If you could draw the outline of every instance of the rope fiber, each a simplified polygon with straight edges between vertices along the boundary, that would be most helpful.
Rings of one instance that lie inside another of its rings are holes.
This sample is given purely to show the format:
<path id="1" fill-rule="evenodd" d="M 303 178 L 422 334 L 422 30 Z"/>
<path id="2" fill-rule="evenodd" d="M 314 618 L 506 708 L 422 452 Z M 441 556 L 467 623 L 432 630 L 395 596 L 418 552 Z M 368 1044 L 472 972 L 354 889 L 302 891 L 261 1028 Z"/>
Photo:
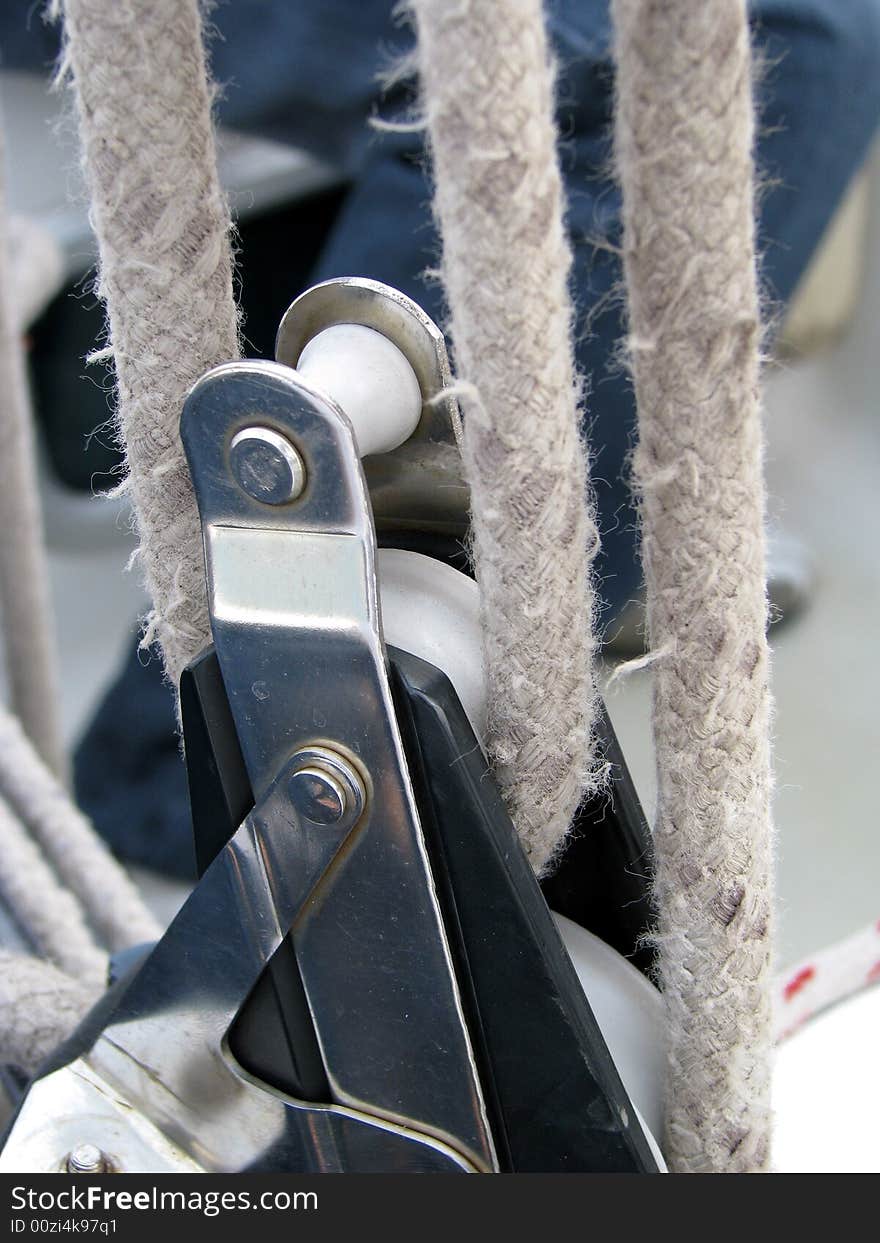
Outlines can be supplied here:
<path id="1" fill-rule="evenodd" d="M 113 952 L 146 941 L 157 940 L 160 928 L 125 872 L 112 856 L 87 819 L 71 801 L 66 791 L 41 761 L 13 716 L 0 709 L 0 792 L 15 813 L 26 826 L 63 883 L 76 895 L 89 921 Z"/>
<path id="2" fill-rule="evenodd" d="M 100 256 L 98 290 L 108 311 L 108 347 L 117 375 L 117 430 L 126 455 L 129 487 L 140 538 L 141 561 L 153 607 L 142 643 L 159 642 L 169 680 L 175 689 L 182 669 L 210 640 L 201 534 L 197 508 L 177 427 L 187 390 L 210 366 L 239 357 L 238 315 L 233 295 L 229 209 L 219 186 L 200 8 L 196 0 L 113 0 L 53 0 L 51 14 L 64 16 L 64 52 L 59 78 L 70 78 L 77 111 L 85 177 Z"/>
<path id="3" fill-rule="evenodd" d="M 57 967 L 28 955 L 16 954 L 0 949 L 0 1055 L 4 1064 L 14 1066 L 29 1075 L 36 1073 L 52 1052 L 71 1034 L 85 1014 L 98 998 L 99 991 L 73 979 Z"/>
<path id="4" fill-rule="evenodd" d="M 641 505 L 650 644 L 663 653 L 654 663 L 653 727 L 658 783 L 655 841 L 660 974 L 667 1018 L 668 1070 L 664 1155 L 678 1171 L 755 1171 L 769 1165 L 771 1041 L 770 992 L 772 893 L 769 657 L 766 636 L 763 452 L 758 390 L 760 329 L 755 260 L 751 60 L 745 0 L 612 0 L 617 58 L 616 156 L 623 196 L 624 260 L 629 306 L 629 350 L 639 413 L 639 442 L 634 464 Z"/>
<path id="5" fill-rule="evenodd" d="M 2 639 L 11 703 L 33 743 L 56 774 L 65 776 L 67 765 L 59 720 L 57 659 L 47 557 L 44 540 L 31 411 L 22 340 L 25 316 L 33 310 L 34 295 L 30 287 L 19 292 L 11 278 L 22 271 L 10 252 L 11 229 L 0 172 L 0 388 L 3 398 L 0 410 L 0 465 L 3 480 L 0 489 L 0 601 L 3 616 Z M 30 236 L 19 228 L 14 233 L 19 252 Z M 42 258 L 47 251 L 31 244 L 28 249 Z M 3 133 L 0 126 L 0 167 L 4 159 Z"/>
<path id="6" fill-rule="evenodd" d="M 593 597 L 589 560 L 598 548 L 596 520 L 588 489 L 588 465 L 580 431 L 579 390 L 571 341 L 573 312 L 568 287 L 571 256 L 563 221 L 562 185 L 556 150 L 552 73 L 540 0 L 513 0 L 493 5 L 415 0 L 409 5 L 417 27 L 422 97 L 435 175 L 434 209 L 443 243 L 443 273 L 463 416 L 463 460 L 472 500 L 472 550 L 479 588 L 488 702 L 488 749 L 508 807 L 537 873 L 547 870 L 584 795 L 599 789 L 603 771 L 592 762 L 592 730 L 595 713 Z"/>

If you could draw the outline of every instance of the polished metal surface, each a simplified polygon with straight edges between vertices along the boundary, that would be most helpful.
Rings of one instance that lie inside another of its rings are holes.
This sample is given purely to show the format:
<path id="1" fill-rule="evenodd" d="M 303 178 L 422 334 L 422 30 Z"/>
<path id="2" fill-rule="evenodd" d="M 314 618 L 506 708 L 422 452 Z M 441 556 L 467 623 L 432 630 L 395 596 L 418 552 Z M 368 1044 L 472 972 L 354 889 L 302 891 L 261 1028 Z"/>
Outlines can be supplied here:
<path id="1" fill-rule="evenodd" d="M 468 526 L 469 491 L 463 479 L 458 444 L 460 437 L 460 416 L 456 400 L 450 391 L 452 380 L 443 334 L 421 308 L 400 292 L 377 281 L 352 277 L 328 281 L 310 288 L 292 303 L 282 319 L 276 342 L 276 359 L 295 369 L 306 344 L 326 328 L 345 323 L 359 324 L 384 334 L 403 352 L 416 374 L 422 396 L 422 416 L 413 436 L 392 452 L 365 458 L 363 465 L 377 526 L 464 535 Z"/>
<path id="2" fill-rule="evenodd" d="M 316 884 L 293 927 L 294 943 L 334 1102 L 427 1132 L 456 1148 L 478 1168 L 493 1168 L 495 1157 L 473 1055 L 396 721 L 381 635 L 375 572 L 375 540 L 366 488 L 350 425 L 340 411 L 279 364 L 248 362 L 218 367 L 194 386 L 180 424 L 202 518 L 214 641 L 253 793 L 259 801 L 298 751 L 322 747 L 347 758 L 366 786 L 366 810 L 331 869 Z M 288 438 L 304 459 L 308 483 L 300 498 L 285 506 L 265 507 L 245 496 L 229 475 L 228 446 L 259 408 L 261 424 Z M 303 843 L 292 825 L 281 870 L 300 873 Z M 289 824 L 296 821 L 288 796 L 283 813 Z M 299 818 L 300 833 L 315 827 Z"/>
<path id="3" fill-rule="evenodd" d="M 498 1169 L 482 1093 L 394 713 L 381 634 L 375 575 L 375 543 L 367 494 L 350 426 L 342 414 L 278 363 L 236 363 L 217 368 L 196 385 L 186 404 L 181 429 L 202 514 L 215 645 L 257 805 L 213 862 L 112 1013 L 96 1043 L 73 1063 L 32 1085 L 0 1159 L 0 1171 L 59 1171 L 84 1135 L 126 1171 L 476 1172 Z M 226 1033 L 270 958 L 290 930 L 331 1089 L 332 1103 L 299 1102 L 253 1079 L 230 1055 Z M 278 505 L 255 500 L 238 486 L 229 453 L 237 433 L 257 426 L 271 430 L 293 445 L 305 464 L 306 485 L 298 498 Z M 289 783 L 302 768 L 303 752 L 335 757 L 363 786 L 362 812 L 322 824 L 296 812 Z"/>
<path id="4" fill-rule="evenodd" d="M 330 774 L 316 767 L 305 767 L 297 770 L 291 777 L 288 786 L 288 790 L 291 802 L 299 815 L 320 824 L 336 824 L 342 819 L 346 811 L 346 798 L 344 788 Z"/>
<path id="5" fill-rule="evenodd" d="M 82 1140 L 85 1126 L 90 1135 L 99 1139 L 102 1150 L 110 1154 L 115 1167 L 126 1172 L 152 1173 L 175 1172 L 202 1173 L 202 1167 L 159 1130 L 139 1107 L 122 1096 L 119 1088 L 104 1081 L 82 1057 L 72 1063 L 37 1080 L 30 1086 L 0 1155 L 0 1173 L 66 1173 L 69 1154 Z"/>
<path id="6" fill-rule="evenodd" d="M 466 1171 L 474 1167 L 459 1153 L 433 1138 L 349 1109 L 298 1102 L 253 1081 L 234 1061 L 226 1045 L 226 1033 L 242 1003 L 299 912 L 308 904 L 316 884 L 345 844 L 349 831 L 295 821 L 287 797 L 288 765 L 211 866 L 120 1001 L 101 1036 L 87 1054 L 32 1086 L 0 1159 L 0 1171 L 49 1172 L 65 1168 L 66 1155 L 88 1126 L 92 1141 L 128 1172 L 197 1171 L 311 1172 Z M 296 867 L 291 866 L 291 835 L 297 836 Z"/>
<path id="7" fill-rule="evenodd" d="M 316 824 L 333 824 L 341 827 L 355 824 L 363 813 L 366 801 L 364 783 L 353 764 L 342 755 L 327 748 L 311 747 L 296 752 L 292 760 L 292 774 L 288 783 L 288 792 L 292 803 L 298 814 Z"/>
<path id="8" fill-rule="evenodd" d="M 270 428 L 254 427 L 241 430 L 233 438 L 229 450 L 230 468 L 236 480 L 245 493 L 253 499 L 267 504 L 278 505 L 296 499 L 305 487 L 305 471 L 301 457 L 285 437 Z"/>

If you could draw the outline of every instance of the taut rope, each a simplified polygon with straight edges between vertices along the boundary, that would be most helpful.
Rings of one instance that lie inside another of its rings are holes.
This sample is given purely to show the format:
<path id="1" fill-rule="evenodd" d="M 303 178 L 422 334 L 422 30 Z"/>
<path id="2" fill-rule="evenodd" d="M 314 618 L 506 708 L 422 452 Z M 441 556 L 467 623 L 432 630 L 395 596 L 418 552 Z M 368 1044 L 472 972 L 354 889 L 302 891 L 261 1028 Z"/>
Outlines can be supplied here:
<path id="1" fill-rule="evenodd" d="M 570 250 L 564 227 L 553 106 L 553 83 L 540 0 L 515 0 L 493 5 L 412 0 L 418 32 L 422 93 L 436 180 L 434 206 L 443 241 L 443 269 L 464 421 L 463 458 L 472 498 L 473 555 L 481 596 L 484 661 L 488 687 L 488 747 L 511 814 L 537 871 L 545 869 L 565 835 L 582 796 L 597 789 L 601 776 L 591 761 L 591 732 L 595 709 L 593 599 L 588 557 L 599 547 L 594 512 L 588 494 L 586 457 L 579 429 L 579 390 L 571 345 L 572 307 L 568 289 Z"/>
<path id="2" fill-rule="evenodd" d="M 161 931 L 123 868 L 118 864 L 86 818 L 73 804 L 64 789 L 42 762 L 29 743 L 15 718 L 0 708 L 0 793 L 35 839 L 60 878 L 77 896 L 90 922 L 110 949 L 115 951 L 137 943 L 156 939 Z"/>
<path id="3" fill-rule="evenodd" d="M 0 1056 L 4 1065 L 13 1065 L 28 1074 L 34 1074 L 47 1058 L 74 1029 L 102 990 L 89 987 L 48 963 L 27 955 L 0 950 Z"/>
<path id="4" fill-rule="evenodd" d="M 634 465 L 641 499 L 650 642 L 665 655 L 654 664 L 654 738 L 658 780 L 658 810 L 655 832 L 661 982 L 666 1006 L 669 1049 L 665 1154 L 676 1170 L 757 1171 L 768 1164 L 770 1131 L 770 950 L 772 914 L 768 654 L 766 626 L 762 436 L 758 393 L 760 328 L 755 266 L 750 49 L 745 0 L 613 0 L 618 66 L 616 150 L 624 204 L 624 258 L 629 304 L 629 347 L 639 412 L 639 444 Z"/>
<path id="5" fill-rule="evenodd" d="M 109 346 L 117 377 L 117 426 L 127 457 L 128 480 L 140 538 L 142 564 L 153 607 L 143 641 L 160 641 L 169 680 L 175 687 L 182 669 L 210 639 L 201 537 L 197 509 L 178 433 L 180 411 L 189 387 L 211 366 L 238 356 L 238 318 L 233 296 L 229 209 L 219 186 L 198 0 L 113 0 L 53 0 L 52 12 L 64 14 L 65 47 L 62 71 L 70 73 L 78 116 L 86 180 L 100 256 L 99 290 L 108 308 Z"/>
<path id="6" fill-rule="evenodd" d="M 0 176 L 0 392 L 2 404 L 0 419 L 0 461 L 3 470 L 0 491 L 0 599 L 2 605 L 4 662 L 12 706 L 47 764 L 59 775 L 65 775 L 66 766 L 58 709 L 57 655 L 52 626 L 53 615 L 38 486 L 29 396 L 22 344 L 23 308 L 13 302 L 7 215 Z M 3 160 L 3 142 L 0 128 L 0 166 Z"/>

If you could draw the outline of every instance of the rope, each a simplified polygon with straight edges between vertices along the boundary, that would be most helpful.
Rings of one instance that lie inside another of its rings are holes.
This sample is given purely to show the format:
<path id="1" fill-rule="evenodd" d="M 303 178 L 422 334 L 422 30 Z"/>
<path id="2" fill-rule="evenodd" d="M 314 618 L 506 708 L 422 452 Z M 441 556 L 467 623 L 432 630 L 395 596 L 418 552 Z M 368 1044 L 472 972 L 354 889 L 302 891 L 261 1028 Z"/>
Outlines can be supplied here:
<path id="1" fill-rule="evenodd" d="M 107 978 L 107 955 L 98 948 L 85 921 L 80 907 L 72 893 L 61 886 L 34 842 L 6 803 L 0 799 L 0 895 L 15 920 L 34 948 L 82 982 L 100 988 Z"/>
<path id="2" fill-rule="evenodd" d="M 32 957 L 0 950 L 0 1064 L 15 1066 L 28 1075 L 34 1074 L 58 1045 L 68 1037 L 97 998 L 96 991 L 72 979 L 58 968 Z"/>
<path id="3" fill-rule="evenodd" d="M 44 545 L 28 388 L 21 339 L 28 290 L 24 291 L 24 304 L 11 282 L 9 241 L 2 180 L 0 173 L 0 421 L 0 594 L 3 617 L 2 637 L 6 672 L 12 705 L 47 764 L 59 775 L 67 770 L 57 708 L 57 673 L 48 567 Z M 0 127 L 0 168 L 4 157 L 2 131 Z"/>
<path id="4" fill-rule="evenodd" d="M 52 0 L 51 13 L 64 13 L 65 47 L 60 75 L 71 75 L 93 222 L 100 253 L 99 292 L 106 302 L 109 322 L 108 354 L 113 358 L 118 386 L 117 427 L 128 461 L 128 479 L 140 540 L 141 561 L 153 606 L 142 642 L 160 642 L 168 677 L 175 687 L 182 668 L 210 639 L 199 517 L 178 433 L 179 414 L 188 389 L 210 366 L 238 356 L 238 319 L 233 297 L 229 210 L 218 183 L 198 0 L 113 0 Z"/>
<path id="5" fill-rule="evenodd" d="M 7 217 L 10 246 L 11 270 L 9 287 L 14 294 L 13 310 L 19 331 L 23 332 L 34 322 L 62 287 L 64 279 L 64 263 L 61 248 L 52 234 L 37 222 L 27 217 L 12 214 Z"/>
<path id="6" fill-rule="evenodd" d="M 162 931 L 126 874 L 113 858 L 88 821 L 70 800 L 65 790 L 44 765 L 26 738 L 17 720 L 0 709 L 0 793 L 27 827 L 64 884 L 76 895 L 89 921 L 114 951 L 145 941 L 156 940 Z"/>
<path id="7" fill-rule="evenodd" d="M 3 640 L 13 708 L 21 715 L 26 735 L 17 719 L 0 708 L 0 895 L 29 941 L 58 966 L 0 950 L 0 1061 L 32 1074 L 99 996 L 107 981 L 107 954 L 96 943 L 86 918 L 92 914 L 94 925 L 109 933 L 113 948 L 158 935 L 158 928 L 126 878 L 73 805 L 57 778 L 65 766 L 57 709 L 55 655 L 49 622 L 51 613 L 30 412 L 20 333 L 53 292 L 62 272 L 58 252 L 39 231 L 20 221 L 15 228 L 5 214 L 0 178 L 0 384 L 6 399 L 0 412 L 0 460 L 4 474 L 0 486 L 0 593 L 3 603 Z M 73 892 L 63 886 L 18 816 L 24 817 Z M 7 232 L 15 240 L 15 251 L 9 252 Z"/>
<path id="8" fill-rule="evenodd" d="M 821 949 L 787 969 L 776 982 L 774 990 L 774 1012 L 776 1039 L 779 1044 L 796 1033 L 805 1024 L 821 1013 L 864 989 L 880 984 L 880 919 L 845 938 Z"/>
<path id="9" fill-rule="evenodd" d="M 594 712 L 592 594 L 588 563 L 598 544 L 594 513 L 588 499 L 586 457 L 579 430 L 579 394 L 571 343 L 572 309 L 568 292 L 570 252 L 562 221 L 562 187 L 555 146 L 553 86 L 540 0 L 513 0 L 485 6 L 462 0 L 413 0 L 424 106 L 436 180 L 434 207 L 443 240 L 443 270 L 464 417 L 463 459 L 472 499 L 473 556 L 481 594 L 482 629 L 488 692 L 488 748 L 508 806 L 537 872 L 547 869 L 584 794 L 597 788 L 601 776 L 589 766 Z"/>
<path id="10" fill-rule="evenodd" d="M 658 812 L 655 832 L 660 959 L 669 1041 L 665 1156 L 680 1171 L 740 1171 L 764 1169 L 769 1159 L 771 853 L 768 652 L 765 635 L 762 438 L 758 397 L 759 315 L 755 273 L 750 56 L 745 0 L 613 0 L 618 68 L 616 151 L 624 204 L 624 257 L 630 312 L 629 345 L 639 411 L 640 442 L 634 464 L 642 506 L 650 643 L 668 651 L 655 663 L 653 725 L 658 775 Z"/>

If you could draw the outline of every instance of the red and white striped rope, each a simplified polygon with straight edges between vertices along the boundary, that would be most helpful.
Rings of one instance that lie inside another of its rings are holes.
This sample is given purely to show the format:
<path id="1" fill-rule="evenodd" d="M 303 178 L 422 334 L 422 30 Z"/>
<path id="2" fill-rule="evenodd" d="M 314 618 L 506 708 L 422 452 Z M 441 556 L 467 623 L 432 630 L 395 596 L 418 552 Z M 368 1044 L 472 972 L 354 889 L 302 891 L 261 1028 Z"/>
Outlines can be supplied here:
<path id="1" fill-rule="evenodd" d="M 774 1022 L 776 1042 L 780 1043 L 797 1032 L 803 1025 L 823 1011 L 867 987 L 880 982 L 880 919 L 854 934 L 819 951 L 791 966 L 777 978 L 774 996 Z"/>

